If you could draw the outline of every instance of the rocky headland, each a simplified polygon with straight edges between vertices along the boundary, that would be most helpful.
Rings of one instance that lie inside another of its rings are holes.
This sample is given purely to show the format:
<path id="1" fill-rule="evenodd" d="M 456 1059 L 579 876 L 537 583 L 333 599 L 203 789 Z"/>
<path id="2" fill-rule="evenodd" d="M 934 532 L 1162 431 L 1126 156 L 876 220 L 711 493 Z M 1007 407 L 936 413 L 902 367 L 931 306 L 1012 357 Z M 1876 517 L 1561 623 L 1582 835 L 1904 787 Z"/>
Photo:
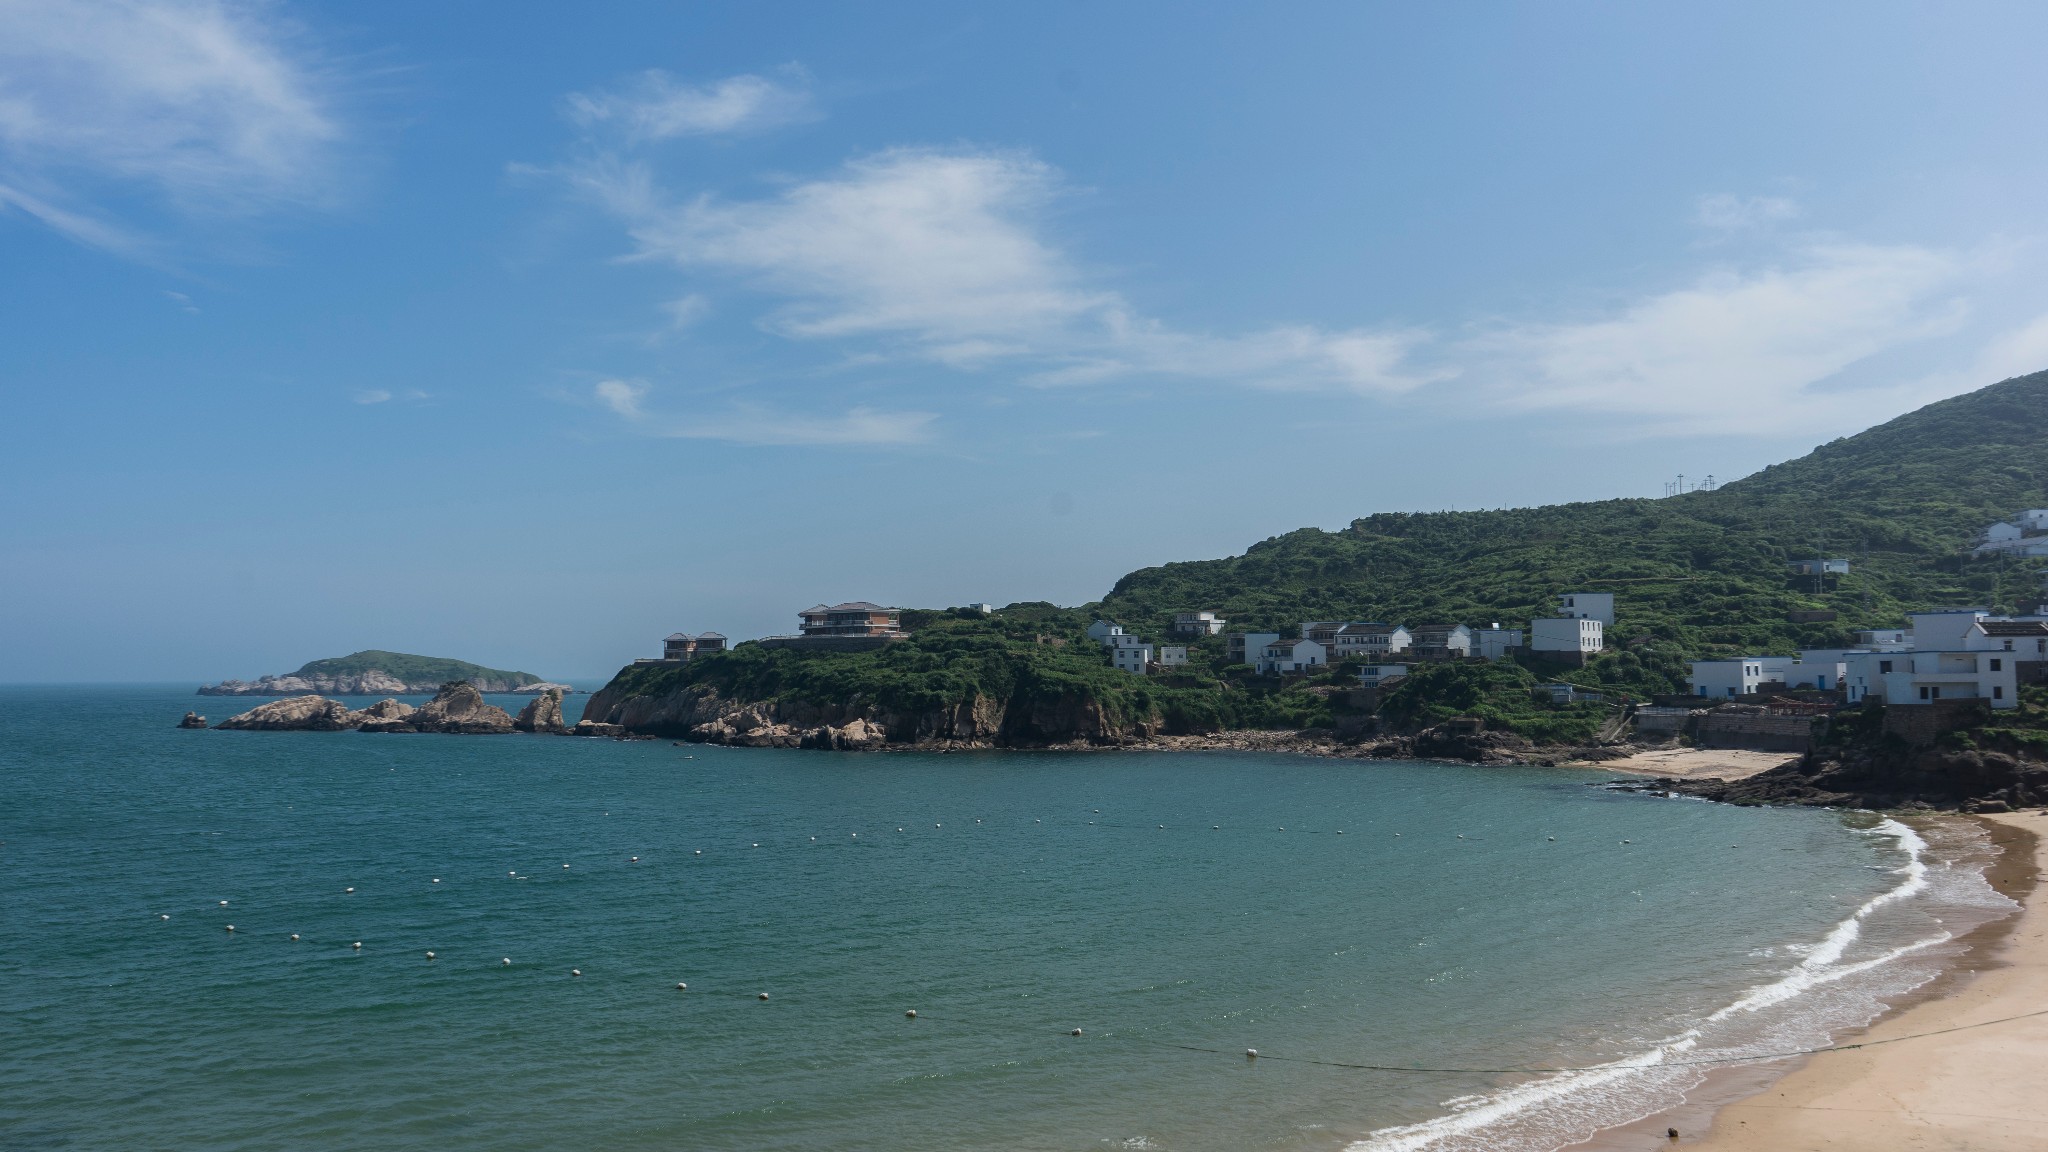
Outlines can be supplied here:
<path id="1" fill-rule="evenodd" d="M 514 732 L 515 719 L 503 710 L 487 703 L 475 686 L 462 680 L 443 684 L 427 704 L 417 707 L 389 698 L 359 710 L 350 710 L 342 702 L 319 696 L 296 696 L 269 702 L 215 725 L 218 729 L 274 731 L 358 731 L 378 733 L 426 733 L 491 734 Z M 559 731 L 559 695 L 551 693 L 541 698 L 554 701 Z"/>

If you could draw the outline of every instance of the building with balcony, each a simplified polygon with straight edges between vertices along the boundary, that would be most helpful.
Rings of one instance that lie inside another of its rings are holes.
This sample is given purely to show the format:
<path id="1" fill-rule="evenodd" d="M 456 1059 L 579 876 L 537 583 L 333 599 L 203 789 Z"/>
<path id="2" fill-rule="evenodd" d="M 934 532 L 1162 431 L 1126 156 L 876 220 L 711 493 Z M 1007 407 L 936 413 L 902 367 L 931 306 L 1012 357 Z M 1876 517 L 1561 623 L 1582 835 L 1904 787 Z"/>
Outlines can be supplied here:
<path id="1" fill-rule="evenodd" d="M 801 623 L 800 632 L 803 637 L 881 636 L 902 634 L 899 609 L 885 607 L 865 601 L 857 601 L 828 606 L 820 604 L 800 612 Z"/>

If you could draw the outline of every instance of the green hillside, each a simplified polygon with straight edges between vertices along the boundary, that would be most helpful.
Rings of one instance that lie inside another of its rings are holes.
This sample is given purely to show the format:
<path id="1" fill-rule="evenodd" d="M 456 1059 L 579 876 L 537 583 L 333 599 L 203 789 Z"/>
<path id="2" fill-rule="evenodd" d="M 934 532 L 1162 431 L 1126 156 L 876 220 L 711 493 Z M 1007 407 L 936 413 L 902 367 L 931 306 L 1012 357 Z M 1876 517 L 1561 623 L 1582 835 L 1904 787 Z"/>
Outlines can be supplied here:
<path id="1" fill-rule="evenodd" d="M 1119 580 L 1101 609 L 1137 631 L 1157 632 L 1181 609 L 1212 609 L 1229 617 L 1231 626 L 1290 633 L 1308 618 L 1518 625 L 1553 613 L 1557 594 L 1572 591 L 1614 591 L 1618 615 L 1597 680 L 1672 688 L 1686 658 L 1838 645 L 1856 628 L 1903 626 L 1904 611 L 1934 604 L 2016 608 L 2038 600 L 2043 560 L 1968 559 L 1970 541 L 1990 522 L 2048 503 L 2048 371 L 1940 402 L 1720 488 L 1663 499 L 1630 499 L 1494 511 L 1372 515 L 1339 532 L 1304 529 L 1264 541 L 1241 556 L 1142 569 Z M 1850 576 L 1828 579 L 1824 588 L 1788 572 L 1787 562 L 1824 555 L 1852 561 Z M 1815 609 L 1837 612 L 1834 623 L 1792 623 L 1787 614 Z"/>
<path id="2" fill-rule="evenodd" d="M 1013 716 L 1086 700 L 1118 724 L 1185 732 L 1224 728 L 1327 727 L 1351 731 L 1368 721 L 1347 667 L 1281 680 L 1226 661 L 1222 636 L 1193 641 L 1189 666 L 1146 679 L 1116 671 L 1082 629 L 1103 615 L 1150 639 L 1163 639 L 1176 611 L 1216 610 L 1233 628 L 1294 634 L 1305 619 L 1522 624 L 1554 613 L 1560 593 L 1613 590 L 1619 605 L 1607 652 L 1582 669 L 1540 660 L 1421 668 L 1379 700 L 1377 716 L 1384 729 L 1413 732 L 1453 716 L 1480 716 L 1488 728 L 1555 744 L 1586 741 L 1611 717 L 1601 703 L 1550 704 L 1533 698 L 1537 685 L 1558 677 L 1631 695 L 1683 691 L 1688 659 L 1845 645 L 1856 628 L 1902 626 L 1908 609 L 1973 603 L 2009 609 L 2037 601 L 2042 561 L 1969 560 L 1968 545 L 1989 522 L 2048 504 L 2048 372 L 1935 404 L 1711 492 L 1508 510 L 1366 516 L 1338 533 L 1305 528 L 1255 545 L 1242 556 L 1149 568 L 1125 576 L 1099 605 L 1014 604 L 997 613 L 906 610 L 911 640 L 861 655 L 802 652 L 746 645 L 678 667 L 631 666 L 612 682 L 618 694 L 651 697 L 711 685 L 722 698 L 926 714 L 978 698 L 1004 701 Z M 1853 571 L 1820 587 L 1787 571 L 1790 560 L 1845 556 Z M 1790 613 L 1834 611 L 1832 622 L 1793 623 Z"/>
<path id="3" fill-rule="evenodd" d="M 493 669 L 461 660 L 430 657 L 376 650 L 366 650 L 342 657 L 317 660 L 305 664 L 293 674 L 301 677 L 320 676 L 350 676 L 372 671 L 381 671 L 409 683 L 488 680 L 523 685 L 541 682 L 541 678 L 528 673 Z"/>

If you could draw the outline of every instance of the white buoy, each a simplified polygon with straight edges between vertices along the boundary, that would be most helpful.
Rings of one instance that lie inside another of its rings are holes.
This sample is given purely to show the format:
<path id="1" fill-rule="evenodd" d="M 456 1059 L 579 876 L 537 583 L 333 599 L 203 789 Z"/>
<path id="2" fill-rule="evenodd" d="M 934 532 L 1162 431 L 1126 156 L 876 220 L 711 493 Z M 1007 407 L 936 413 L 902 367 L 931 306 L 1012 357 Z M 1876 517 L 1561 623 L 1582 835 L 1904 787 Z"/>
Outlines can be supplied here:
<path id="1" fill-rule="evenodd" d="M 1625 839 L 1619 842 L 1624 845 L 1627 845 L 1633 842 Z"/>
<path id="2" fill-rule="evenodd" d="M 943 828 L 943 823 L 935 823 L 934 828 Z"/>
<path id="3" fill-rule="evenodd" d="M 770 998 L 768 993 L 764 991 L 758 994 L 758 999 L 761 1001 L 766 1001 Z"/>
<path id="4" fill-rule="evenodd" d="M 633 856 L 629 858 L 629 863 L 636 863 L 641 859 L 637 856 Z"/>
<path id="5" fill-rule="evenodd" d="M 570 867 L 569 863 L 565 863 L 561 866 L 565 869 L 569 869 Z"/>
<path id="6" fill-rule="evenodd" d="M 1344 830 L 1340 829 L 1336 830 L 1336 834 L 1340 835 L 1344 834 Z"/>
<path id="7" fill-rule="evenodd" d="M 1457 838 L 1461 839 L 1465 838 L 1464 834 L 1457 834 Z"/>
<path id="8" fill-rule="evenodd" d="M 913 1009 L 914 1010 L 907 1010 L 905 1014 L 907 1018 L 915 1019 L 918 1015 L 917 1011 Z"/>
<path id="9" fill-rule="evenodd" d="M 511 961 L 509 957 L 501 959 L 501 966 L 511 966 Z"/>
<path id="10" fill-rule="evenodd" d="M 1248 1058 L 1256 1058 L 1258 1055 L 1258 1051 L 1254 1048 L 1247 1048 L 1245 1053 Z"/>
<path id="11" fill-rule="evenodd" d="M 362 942 L 358 941 L 352 944 L 352 950 L 361 950 L 363 946 Z"/>
<path id="12" fill-rule="evenodd" d="M 703 853 L 701 849 L 699 849 L 694 851 L 694 854 L 701 856 Z"/>
<path id="13" fill-rule="evenodd" d="M 231 933 L 235 931 L 235 925 L 229 924 L 225 926 L 225 930 Z"/>
<path id="14" fill-rule="evenodd" d="M 229 902 L 226 900 L 222 900 L 218 902 L 219 906 L 224 907 L 228 906 Z"/>
<path id="15" fill-rule="evenodd" d="M 1078 1037 L 1083 1035 L 1083 1030 L 1079 1028 L 1072 1029 L 1070 1035 Z"/>
<path id="16" fill-rule="evenodd" d="M 517 876 L 516 870 L 508 871 L 508 876 Z"/>
<path id="17" fill-rule="evenodd" d="M 904 831 L 904 827 L 898 827 L 897 830 L 899 833 Z"/>
<path id="18" fill-rule="evenodd" d="M 1161 824 L 1156 827 L 1162 830 L 1167 826 Z"/>
<path id="19" fill-rule="evenodd" d="M 757 848 L 761 845 L 757 842 L 750 845 L 754 848 Z"/>
<path id="20" fill-rule="evenodd" d="M 975 822 L 978 823 L 982 823 L 982 820 L 980 818 L 976 818 Z"/>
<path id="21" fill-rule="evenodd" d="M 1276 830 L 1283 832 L 1286 830 L 1284 827 L 1280 827 Z"/>
<path id="22" fill-rule="evenodd" d="M 582 974 L 580 970 L 572 968 L 571 973 L 572 977 L 580 977 Z"/>
<path id="23" fill-rule="evenodd" d="M 425 958 L 429 960 L 434 960 L 436 957 L 434 952 L 430 950 L 425 952 Z"/>
<path id="24" fill-rule="evenodd" d="M 352 887 L 345 888 L 345 893 L 351 894 L 356 890 Z"/>
<path id="25" fill-rule="evenodd" d="M 1547 839 L 1545 840 L 1554 842 L 1557 838 L 1554 836 L 1550 836 L 1545 838 Z"/>
<path id="26" fill-rule="evenodd" d="M 1212 830 L 1220 830 L 1220 825 L 1212 825 Z"/>
<path id="27" fill-rule="evenodd" d="M 440 878 L 433 878 L 431 883 L 437 884 L 441 882 Z"/>
<path id="28" fill-rule="evenodd" d="M 1034 823 L 1042 823 L 1042 819 L 1034 819 Z"/>
<path id="29" fill-rule="evenodd" d="M 160 914 L 159 919 L 165 921 L 170 920 L 170 916 L 167 914 Z"/>
<path id="30" fill-rule="evenodd" d="M 300 935 L 296 933 L 292 933 L 289 938 L 291 941 L 296 942 L 300 940 Z"/>
<path id="31" fill-rule="evenodd" d="M 815 842 L 818 838 L 815 836 L 809 837 L 810 841 Z"/>
<path id="32" fill-rule="evenodd" d="M 1393 834 L 1396 838 L 1398 838 L 1402 835 L 1398 832 Z"/>
<path id="33" fill-rule="evenodd" d="M 859 833 L 855 832 L 850 834 L 852 838 L 857 838 Z"/>
<path id="34" fill-rule="evenodd" d="M 687 990 L 688 986 L 685 982 L 679 982 L 675 985 L 677 990 Z"/>

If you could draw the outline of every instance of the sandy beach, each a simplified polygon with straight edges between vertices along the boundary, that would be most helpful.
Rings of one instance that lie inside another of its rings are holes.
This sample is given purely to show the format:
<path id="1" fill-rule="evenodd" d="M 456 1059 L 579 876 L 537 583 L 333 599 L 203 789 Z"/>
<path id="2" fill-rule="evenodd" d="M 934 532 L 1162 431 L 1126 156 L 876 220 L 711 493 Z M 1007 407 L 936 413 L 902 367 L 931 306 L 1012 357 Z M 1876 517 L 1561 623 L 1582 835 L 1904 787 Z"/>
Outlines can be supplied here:
<path id="1" fill-rule="evenodd" d="M 1860 1035 L 1839 1041 L 1872 1046 L 1813 1055 L 1794 1071 L 1752 1095 L 1719 1108 L 1705 1133 L 1694 1134 L 1700 1112 L 1685 1109 L 1604 1135 L 1601 1147 L 1669 1147 L 1663 1128 L 1678 1125 L 1683 1145 L 1724 1152 L 1805 1152 L 1809 1150 L 2018 1152 L 2048 1147 L 2048 1014 L 2007 1021 L 2027 1013 L 2048 1012 L 2048 913 L 2041 907 L 2035 878 L 2048 868 L 2048 816 L 2025 814 L 1986 816 L 2008 853 L 1993 870 L 1993 883 L 2025 904 L 2020 914 L 1982 929 L 1984 953 Z"/>
<path id="2" fill-rule="evenodd" d="M 1641 752 L 1619 759 L 1568 763 L 1572 766 L 1584 766 L 1610 772 L 1622 772 L 1671 778 L 1736 780 L 1749 777 L 1799 759 L 1797 754 L 1731 749 L 1672 748 Z"/>

